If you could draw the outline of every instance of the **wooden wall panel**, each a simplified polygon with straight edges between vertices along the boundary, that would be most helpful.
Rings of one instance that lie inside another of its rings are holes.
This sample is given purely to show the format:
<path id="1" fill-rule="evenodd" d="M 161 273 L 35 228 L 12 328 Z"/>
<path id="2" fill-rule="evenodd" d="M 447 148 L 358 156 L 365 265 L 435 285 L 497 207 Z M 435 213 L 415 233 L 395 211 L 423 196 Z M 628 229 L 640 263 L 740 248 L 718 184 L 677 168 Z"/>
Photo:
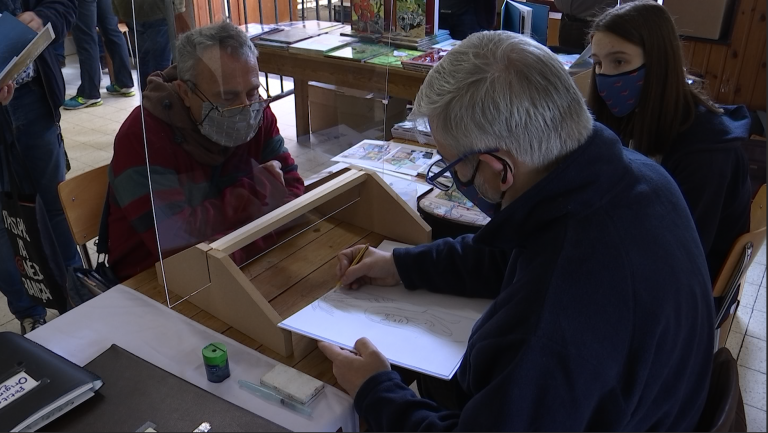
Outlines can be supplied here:
<path id="1" fill-rule="evenodd" d="M 766 2 L 758 0 L 756 9 L 754 13 L 748 40 L 743 55 L 743 61 L 741 69 L 741 73 L 737 76 L 733 95 L 729 103 L 736 104 L 750 104 L 752 97 L 752 93 L 759 70 L 762 56 L 765 52 L 766 36 Z"/>
<path id="2" fill-rule="evenodd" d="M 761 110 L 765 110 L 766 105 L 766 52 L 765 49 L 762 53 L 761 61 L 759 67 L 752 94 L 751 100 L 748 106 L 757 109 L 762 106 Z"/>
<path id="3" fill-rule="evenodd" d="M 298 20 L 298 1 L 278 0 L 237 0 L 229 0 L 230 13 L 232 22 L 237 25 L 245 24 L 246 22 L 253 23 L 275 24 L 275 8 L 277 5 L 277 17 L 280 23 L 292 20 Z M 195 26 L 203 26 L 215 22 L 222 22 L 226 17 L 226 0 L 192 0 L 195 17 Z M 313 19 L 313 16 L 306 19 Z"/>
<path id="4" fill-rule="evenodd" d="M 741 70 L 745 55 L 745 51 L 748 40 L 747 36 L 749 35 L 751 28 L 757 0 L 740 0 L 736 21 L 741 23 L 733 29 L 731 43 L 726 60 L 721 83 L 717 88 L 719 93 L 713 94 L 714 99 L 722 103 L 728 104 L 732 101 L 735 88 Z"/>
<path id="5" fill-rule="evenodd" d="M 720 42 L 690 41 L 683 41 L 683 53 L 690 72 L 705 77 L 707 93 L 717 102 L 723 104 L 744 104 L 753 110 L 766 110 L 765 60 L 766 40 L 766 0 L 740 0 L 737 5 L 730 42 L 726 44 Z"/>

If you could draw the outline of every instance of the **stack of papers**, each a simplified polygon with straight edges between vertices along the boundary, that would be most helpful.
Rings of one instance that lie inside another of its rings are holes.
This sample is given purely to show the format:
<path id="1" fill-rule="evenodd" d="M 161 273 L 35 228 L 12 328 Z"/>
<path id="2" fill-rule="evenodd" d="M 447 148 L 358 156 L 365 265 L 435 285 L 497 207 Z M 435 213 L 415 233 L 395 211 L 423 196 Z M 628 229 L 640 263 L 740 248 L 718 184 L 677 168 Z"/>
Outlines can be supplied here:
<path id="1" fill-rule="evenodd" d="M 316 301 L 282 322 L 277 326 L 312 338 L 332 343 L 351 350 L 356 340 L 363 337 L 368 337 L 387 359 L 393 364 L 448 381 L 455 373 L 461 364 L 473 326 L 493 301 L 482 299 L 473 299 L 432 293 L 424 290 L 410 291 L 399 285 L 390 287 L 366 286 L 354 291 L 344 289 L 332 290 Z M 391 251 L 396 247 L 408 246 L 385 240 L 377 249 Z"/>
<path id="2" fill-rule="evenodd" d="M 298 54 L 321 56 L 328 52 L 348 45 L 357 41 L 355 38 L 335 35 L 323 34 L 291 45 L 288 50 Z"/>

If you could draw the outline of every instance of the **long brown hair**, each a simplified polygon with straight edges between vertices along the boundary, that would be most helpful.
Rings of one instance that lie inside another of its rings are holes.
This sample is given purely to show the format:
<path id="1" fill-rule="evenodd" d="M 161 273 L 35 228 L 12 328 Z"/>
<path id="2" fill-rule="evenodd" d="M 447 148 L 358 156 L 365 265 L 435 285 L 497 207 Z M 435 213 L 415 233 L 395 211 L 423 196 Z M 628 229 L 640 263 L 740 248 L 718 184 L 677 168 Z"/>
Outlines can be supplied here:
<path id="1" fill-rule="evenodd" d="M 701 89 L 701 82 L 687 75 L 684 68 L 681 44 L 672 18 L 663 6 L 652 0 L 637 0 L 606 11 L 593 22 L 590 39 L 596 32 L 608 32 L 643 49 L 645 64 L 645 78 L 638 105 L 634 112 L 621 118 L 614 116 L 598 93 L 594 67 L 592 71 L 591 87 L 588 99 L 588 104 L 597 121 L 607 126 L 620 136 L 625 144 L 632 142 L 632 147 L 644 155 L 651 156 L 664 155 L 670 148 L 676 136 L 693 122 L 697 107 L 701 105 L 713 112 L 722 113 L 720 109 L 711 102 Z M 695 80 L 690 85 L 687 80 Z"/>

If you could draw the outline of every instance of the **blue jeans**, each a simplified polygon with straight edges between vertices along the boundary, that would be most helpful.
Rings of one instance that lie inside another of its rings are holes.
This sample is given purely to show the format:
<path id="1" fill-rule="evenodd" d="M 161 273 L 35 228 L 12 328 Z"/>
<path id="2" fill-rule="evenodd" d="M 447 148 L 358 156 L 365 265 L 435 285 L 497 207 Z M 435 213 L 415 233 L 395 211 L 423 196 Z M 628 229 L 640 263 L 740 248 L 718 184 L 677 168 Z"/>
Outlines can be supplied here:
<path id="1" fill-rule="evenodd" d="M 81 82 L 76 95 L 88 99 L 100 99 L 100 82 L 102 75 L 99 60 L 97 26 L 104 40 L 106 50 L 112 60 L 116 85 L 122 88 L 133 88 L 134 84 L 126 42 L 118 28 L 118 21 L 112 10 L 111 0 L 78 0 L 78 10 L 76 22 L 72 29 L 73 36 L 79 59 L 81 75 Z"/>
<path id="2" fill-rule="evenodd" d="M 166 18 L 161 18 L 156 20 L 140 22 L 136 22 L 135 29 L 132 22 L 127 23 L 137 38 L 138 64 L 140 87 L 143 92 L 146 88 L 148 75 L 157 71 L 163 71 L 171 65 L 172 57 L 171 44 L 168 33 L 168 24 Z"/>
<path id="3" fill-rule="evenodd" d="M 5 115 L 0 123 L 0 145 L 7 146 L 14 133 L 19 148 L 27 167 L 34 176 L 34 182 L 44 206 L 60 253 L 66 266 L 82 266 L 82 261 L 68 226 L 57 191 L 58 185 L 65 179 L 65 164 L 64 149 L 59 127 L 55 122 L 51 106 L 46 95 L 40 76 L 16 89 L 13 98 L 7 107 L 13 124 L 12 128 L 5 124 Z M 30 298 L 22 285 L 20 276 L 14 260 L 14 254 L 4 227 L 0 226 L 0 290 L 7 298 L 10 311 L 19 321 L 31 317 L 44 317 L 46 313 L 45 309 Z M 16 166 L 15 170 L 23 188 L 32 190 L 29 176 L 22 167 Z"/>

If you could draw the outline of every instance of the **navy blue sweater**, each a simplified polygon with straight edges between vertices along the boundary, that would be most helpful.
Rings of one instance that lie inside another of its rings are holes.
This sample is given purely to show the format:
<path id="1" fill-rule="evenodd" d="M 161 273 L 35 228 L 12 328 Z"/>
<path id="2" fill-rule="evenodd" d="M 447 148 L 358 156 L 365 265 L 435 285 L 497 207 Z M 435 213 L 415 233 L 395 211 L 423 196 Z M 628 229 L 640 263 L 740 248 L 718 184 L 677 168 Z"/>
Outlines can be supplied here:
<path id="1" fill-rule="evenodd" d="M 450 412 L 416 396 L 392 371 L 375 374 L 362 385 L 354 400 L 357 411 L 375 431 L 448 431 L 452 430 L 523 431 L 602 431 L 693 430 L 702 409 L 708 389 L 713 349 L 714 309 L 704 255 L 692 220 L 678 188 L 661 166 L 622 146 L 618 138 L 597 122 L 589 140 L 566 158 L 552 172 L 500 212 L 478 234 L 394 251 L 395 263 L 406 287 L 495 300 L 474 327 L 458 374 L 462 411 Z"/>
<path id="2" fill-rule="evenodd" d="M 662 165 L 677 183 L 691 211 L 707 261 L 711 282 L 715 280 L 735 240 L 741 235 L 749 231 L 751 191 L 747 157 L 741 145 L 749 136 L 751 120 L 747 109 L 743 106 L 725 106 L 723 116 L 699 107 L 692 125 L 678 135 L 674 145 L 661 160 Z"/>
<path id="3" fill-rule="evenodd" d="M 74 24 L 77 11 L 77 0 L 21 0 L 22 11 L 33 11 L 42 21 L 44 26 L 50 23 L 55 37 L 54 41 L 42 52 L 35 61 L 36 73 L 41 77 L 55 121 L 58 123 L 60 119 L 60 109 L 65 97 L 65 83 L 60 68 L 59 63 L 53 50 L 53 45 L 66 38 L 68 32 Z"/>

